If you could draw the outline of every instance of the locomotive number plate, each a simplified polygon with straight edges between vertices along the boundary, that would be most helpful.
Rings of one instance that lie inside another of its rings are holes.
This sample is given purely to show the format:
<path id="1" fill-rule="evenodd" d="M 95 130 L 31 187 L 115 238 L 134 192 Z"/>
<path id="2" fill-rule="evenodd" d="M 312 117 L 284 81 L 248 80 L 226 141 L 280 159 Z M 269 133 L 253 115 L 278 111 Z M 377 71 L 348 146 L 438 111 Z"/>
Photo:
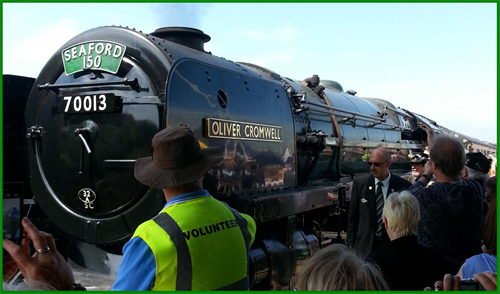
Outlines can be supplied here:
<path id="1" fill-rule="evenodd" d="M 108 112 L 115 112 L 115 107 L 117 98 L 114 94 L 108 93 L 109 94 L 76 95 L 70 96 L 72 95 L 62 96 L 58 97 L 58 113 L 85 113 Z"/>

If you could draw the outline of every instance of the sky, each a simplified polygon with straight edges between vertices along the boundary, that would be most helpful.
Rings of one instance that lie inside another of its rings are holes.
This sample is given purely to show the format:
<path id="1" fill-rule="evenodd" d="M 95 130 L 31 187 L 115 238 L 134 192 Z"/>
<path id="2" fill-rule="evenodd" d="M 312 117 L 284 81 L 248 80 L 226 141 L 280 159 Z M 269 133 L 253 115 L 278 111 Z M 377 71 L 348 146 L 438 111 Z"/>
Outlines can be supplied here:
<path id="1" fill-rule="evenodd" d="M 283 76 L 295 79 L 303 79 L 316 74 L 321 78 L 339 82 L 345 90 L 354 89 L 359 97 L 373 97 L 385 99 L 397 106 L 423 115 L 452 130 L 483 140 L 496 143 L 497 139 L 497 3 L 312 3 L 107 3 L 3 3 L 3 73 L 36 77 L 49 58 L 55 53 L 59 54 L 61 46 L 73 37 L 91 28 L 107 25 L 123 25 L 147 32 L 166 26 L 186 26 L 200 29 L 212 37 L 205 46 L 214 55 L 238 62 L 250 62 L 267 68 Z"/>

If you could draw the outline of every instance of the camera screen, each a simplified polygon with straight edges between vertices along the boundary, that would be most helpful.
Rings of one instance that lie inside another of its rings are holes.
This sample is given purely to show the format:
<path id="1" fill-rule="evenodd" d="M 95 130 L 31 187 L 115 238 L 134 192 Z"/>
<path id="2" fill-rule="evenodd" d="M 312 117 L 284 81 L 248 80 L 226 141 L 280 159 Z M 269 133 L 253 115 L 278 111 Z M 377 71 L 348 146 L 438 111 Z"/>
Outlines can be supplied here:
<path id="1" fill-rule="evenodd" d="M 4 183 L 3 204 L 3 237 L 11 240 L 16 239 L 22 238 L 21 223 L 21 205 L 23 188 L 22 183 Z"/>
<path id="2" fill-rule="evenodd" d="M 461 283 L 461 291 L 473 291 L 484 290 L 478 281 L 474 281 L 476 280 L 468 279 L 470 280 L 462 280 Z"/>

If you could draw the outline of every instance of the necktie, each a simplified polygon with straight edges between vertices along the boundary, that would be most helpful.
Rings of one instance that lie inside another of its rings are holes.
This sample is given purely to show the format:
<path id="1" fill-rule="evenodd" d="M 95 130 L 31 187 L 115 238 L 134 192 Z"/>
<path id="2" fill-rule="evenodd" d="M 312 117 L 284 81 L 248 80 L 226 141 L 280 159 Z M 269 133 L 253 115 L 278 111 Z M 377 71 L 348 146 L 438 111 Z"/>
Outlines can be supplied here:
<path id="1" fill-rule="evenodd" d="M 380 180 L 377 184 L 376 199 L 377 226 L 376 235 L 380 237 L 382 232 L 383 225 L 382 212 L 383 212 L 384 200 L 383 192 L 382 190 L 383 184 Z"/>

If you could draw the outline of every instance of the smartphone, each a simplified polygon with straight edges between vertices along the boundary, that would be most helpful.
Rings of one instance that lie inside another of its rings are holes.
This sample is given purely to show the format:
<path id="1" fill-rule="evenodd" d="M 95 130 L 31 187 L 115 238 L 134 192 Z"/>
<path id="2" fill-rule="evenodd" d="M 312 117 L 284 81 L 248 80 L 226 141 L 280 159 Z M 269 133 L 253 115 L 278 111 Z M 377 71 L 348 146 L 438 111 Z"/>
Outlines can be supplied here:
<path id="1" fill-rule="evenodd" d="M 484 289 L 481 284 L 477 281 L 473 279 L 464 279 L 466 280 L 461 280 L 461 291 L 473 291 L 484 290 Z"/>
<path id="2" fill-rule="evenodd" d="M 21 242 L 23 235 L 23 231 L 21 223 L 22 219 L 22 207 L 24 192 L 24 183 L 20 182 L 4 182 L 3 185 L 3 238 L 8 239 L 18 244 Z"/>

